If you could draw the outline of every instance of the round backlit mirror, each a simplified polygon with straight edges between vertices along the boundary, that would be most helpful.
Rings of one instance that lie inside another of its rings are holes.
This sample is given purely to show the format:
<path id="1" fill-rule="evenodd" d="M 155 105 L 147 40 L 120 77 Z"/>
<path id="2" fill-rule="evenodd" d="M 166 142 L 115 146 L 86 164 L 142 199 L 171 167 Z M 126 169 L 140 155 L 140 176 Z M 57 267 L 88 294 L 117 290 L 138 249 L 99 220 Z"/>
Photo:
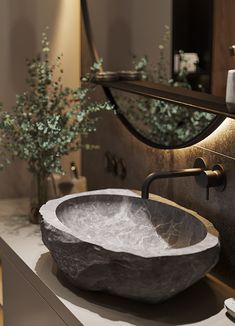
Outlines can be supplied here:
<path id="1" fill-rule="evenodd" d="M 174 87 L 201 92 L 210 93 L 212 88 L 212 72 L 213 32 L 213 0 L 197 0 L 197 2 L 188 0 L 130 0 L 82 0 L 83 16 L 89 44 L 94 60 L 100 62 L 102 57 L 102 68 L 104 72 L 110 71 L 115 73 L 123 82 L 137 79 L 142 82 L 161 83 L 170 89 Z M 178 103 L 172 103 L 165 100 L 134 94 L 111 87 L 114 83 L 106 83 L 104 90 L 109 99 L 114 103 L 118 116 L 125 125 L 138 139 L 151 146 L 169 149 L 186 147 L 198 142 L 210 134 L 225 119 L 214 114 L 186 107 Z"/>

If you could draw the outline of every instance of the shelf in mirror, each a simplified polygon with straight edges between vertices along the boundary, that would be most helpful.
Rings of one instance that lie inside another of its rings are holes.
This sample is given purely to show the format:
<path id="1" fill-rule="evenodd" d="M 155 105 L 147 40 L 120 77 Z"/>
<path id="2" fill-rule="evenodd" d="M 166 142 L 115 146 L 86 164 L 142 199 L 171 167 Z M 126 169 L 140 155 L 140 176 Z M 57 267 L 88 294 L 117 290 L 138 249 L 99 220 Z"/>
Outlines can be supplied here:
<path id="1" fill-rule="evenodd" d="M 209 94 L 190 90 L 186 89 L 167 86 L 159 83 L 155 83 L 148 81 L 124 81 L 96 81 L 95 83 L 100 85 L 106 88 L 111 88 L 121 90 L 125 92 L 136 94 L 148 97 L 182 105 L 186 107 L 215 114 L 220 116 L 227 117 L 235 119 L 235 112 L 229 112 L 226 106 L 224 98 Z"/>

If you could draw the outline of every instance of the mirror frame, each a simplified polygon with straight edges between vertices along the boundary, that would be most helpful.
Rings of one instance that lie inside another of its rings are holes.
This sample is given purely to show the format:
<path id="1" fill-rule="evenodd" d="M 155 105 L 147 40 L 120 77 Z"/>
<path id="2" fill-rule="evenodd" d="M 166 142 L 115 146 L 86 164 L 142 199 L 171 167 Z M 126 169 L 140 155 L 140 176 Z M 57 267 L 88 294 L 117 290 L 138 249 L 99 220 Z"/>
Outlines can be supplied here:
<path id="1" fill-rule="evenodd" d="M 227 110 L 225 102 L 223 98 L 209 94 L 188 90 L 181 88 L 176 89 L 172 87 L 150 82 L 142 81 L 127 82 L 125 81 L 118 81 L 114 82 L 95 82 L 102 87 L 107 98 L 114 106 L 117 116 L 126 128 L 139 140 L 149 146 L 161 149 L 176 149 L 183 148 L 194 145 L 194 144 L 199 142 L 208 136 L 223 122 L 226 117 L 235 118 L 235 114 L 229 113 Z M 190 110 L 191 109 L 210 112 L 217 115 L 214 120 L 210 123 L 206 129 L 205 129 L 195 137 L 180 145 L 168 146 L 154 142 L 144 136 L 138 131 L 132 125 L 121 111 L 118 106 L 111 92 L 110 87 L 131 93 L 153 98 L 167 101 L 171 103 L 176 103 L 186 107 Z M 98 62 L 100 58 L 94 41 L 91 24 L 87 0 L 81 0 L 81 4 L 82 16 L 87 40 L 93 62 Z"/>

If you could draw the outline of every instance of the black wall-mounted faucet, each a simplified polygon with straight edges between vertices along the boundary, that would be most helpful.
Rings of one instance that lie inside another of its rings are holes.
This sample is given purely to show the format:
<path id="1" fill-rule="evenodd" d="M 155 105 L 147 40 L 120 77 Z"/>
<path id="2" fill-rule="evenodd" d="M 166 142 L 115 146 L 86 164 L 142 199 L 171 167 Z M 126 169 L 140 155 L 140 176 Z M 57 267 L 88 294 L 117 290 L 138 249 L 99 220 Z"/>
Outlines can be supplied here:
<path id="1" fill-rule="evenodd" d="M 159 179 L 172 178 L 192 176 L 195 176 L 196 182 L 202 187 L 206 188 L 206 199 L 209 200 L 209 189 L 212 187 L 218 188 L 221 192 L 225 189 L 226 183 L 226 177 L 223 169 L 221 165 L 215 165 L 211 170 L 207 168 L 202 158 L 197 158 L 194 164 L 194 168 L 174 170 L 172 171 L 157 171 L 152 173 L 148 175 L 144 182 L 142 186 L 142 199 L 149 199 L 149 192 L 151 183 L 155 180 Z"/>

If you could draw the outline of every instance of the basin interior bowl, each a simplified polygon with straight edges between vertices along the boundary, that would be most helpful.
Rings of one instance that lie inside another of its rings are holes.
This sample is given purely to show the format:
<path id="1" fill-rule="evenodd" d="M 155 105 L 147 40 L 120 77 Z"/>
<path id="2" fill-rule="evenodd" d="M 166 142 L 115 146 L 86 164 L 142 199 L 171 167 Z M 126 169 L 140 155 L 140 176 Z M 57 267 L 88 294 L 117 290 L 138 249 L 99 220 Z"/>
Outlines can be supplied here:
<path id="1" fill-rule="evenodd" d="M 97 245 L 111 251 L 120 252 L 125 252 L 144 257 L 152 257 L 170 254 L 170 249 L 183 248 L 191 246 L 200 242 L 206 237 L 207 233 L 205 225 L 199 220 L 187 212 L 175 207 L 159 202 L 133 197 L 118 195 L 104 195 L 100 194 L 75 197 L 67 200 L 58 205 L 56 209 L 56 214 L 61 223 L 71 230 L 73 235 L 83 241 Z"/>

